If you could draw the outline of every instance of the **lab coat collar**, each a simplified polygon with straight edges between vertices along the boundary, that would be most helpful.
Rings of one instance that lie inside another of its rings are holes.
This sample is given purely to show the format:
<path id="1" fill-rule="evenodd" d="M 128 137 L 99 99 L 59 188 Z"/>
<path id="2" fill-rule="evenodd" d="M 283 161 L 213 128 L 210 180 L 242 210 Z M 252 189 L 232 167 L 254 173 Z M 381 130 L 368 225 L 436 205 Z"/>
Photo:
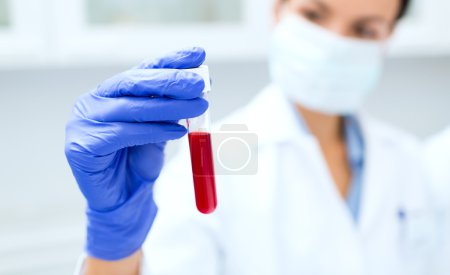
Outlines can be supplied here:
<path id="1" fill-rule="evenodd" d="M 258 134 L 259 146 L 265 146 L 263 145 L 302 139 L 313 139 L 313 136 L 309 132 L 305 123 L 297 112 L 293 103 L 289 101 L 283 93 L 274 85 L 270 85 L 263 90 L 247 107 L 246 110 L 248 119 L 247 124 L 250 131 Z"/>
<path id="2" fill-rule="evenodd" d="M 254 131 L 259 136 L 259 144 L 263 145 L 267 143 L 288 141 L 293 140 L 297 141 L 306 139 L 315 140 L 315 137 L 312 135 L 303 119 L 296 109 L 294 103 L 289 100 L 280 90 L 276 85 L 271 84 L 260 92 L 257 96 L 247 107 L 247 125 L 250 131 Z M 356 116 L 345 116 L 346 130 L 346 137 L 358 142 L 362 142 L 360 122 L 359 119 L 359 112 Z M 350 161 L 361 162 L 365 153 L 362 151 L 363 145 L 351 151 Z"/>
<path id="3" fill-rule="evenodd" d="M 377 169 L 386 169 L 380 166 L 380 160 L 382 160 L 386 149 L 390 147 L 389 144 L 397 140 L 397 134 L 390 129 L 386 129 L 385 125 L 372 118 L 367 114 L 363 112 L 359 112 L 347 120 L 347 123 L 356 123 L 360 132 L 364 146 L 364 151 L 354 151 L 352 157 L 354 161 L 363 161 L 363 155 L 365 155 L 363 181 L 364 186 L 362 190 L 359 219 L 359 228 L 367 234 L 382 215 L 383 211 L 383 200 L 385 193 L 390 188 L 385 184 L 390 181 L 377 175 Z M 265 144 L 273 145 L 274 143 L 291 142 L 318 146 L 317 141 L 307 128 L 304 122 L 295 109 L 295 107 L 276 86 L 270 85 L 263 90 L 245 109 L 246 123 L 250 132 L 255 132 L 258 136 L 259 147 L 263 148 Z"/>

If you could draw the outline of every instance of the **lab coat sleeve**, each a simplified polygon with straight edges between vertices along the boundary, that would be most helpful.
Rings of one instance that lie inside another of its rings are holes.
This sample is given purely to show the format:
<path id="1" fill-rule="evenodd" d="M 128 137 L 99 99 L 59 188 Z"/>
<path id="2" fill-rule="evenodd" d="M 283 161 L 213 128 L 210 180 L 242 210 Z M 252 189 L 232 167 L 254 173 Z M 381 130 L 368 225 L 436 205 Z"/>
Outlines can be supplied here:
<path id="1" fill-rule="evenodd" d="M 450 254 L 450 128 L 438 135 L 427 140 L 424 147 L 424 160 L 431 180 L 430 185 L 432 192 L 436 215 L 438 231 L 436 235 L 438 247 L 436 256 L 434 258 L 432 274 L 441 275 L 450 274 L 450 263 L 447 258 Z"/>
<path id="2" fill-rule="evenodd" d="M 220 262 L 222 258 L 219 230 L 218 211 L 208 215 L 200 214 L 197 210 L 195 204 L 191 167 L 188 143 L 184 142 L 181 147 L 181 152 L 165 166 L 155 186 L 155 199 L 159 210 L 155 221 L 143 247 L 144 257 L 144 266 L 146 270 L 141 273 L 145 275 L 162 275 L 179 274 L 212 275 L 221 273 L 221 266 Z"/>
<path id="3" fill-rule="evenodd" d="M 432 180 L 431 185 L 433 190 L 434 198 L 441 207 L 446 207 L 450 208 L 450 128 L 444 132 L 436 136 L 431 138 L 425 143 L 424 150 L 424 158 L 427 170 Z"/>
<path id="4" fill-rule="evenodd" d="M 84 254 L 82 254 L 78 259 L 76 263 L 75 271 L 74 271 L 73 275 L 82 275 L 84 274 L 84 270 L 86 255 Z"/>

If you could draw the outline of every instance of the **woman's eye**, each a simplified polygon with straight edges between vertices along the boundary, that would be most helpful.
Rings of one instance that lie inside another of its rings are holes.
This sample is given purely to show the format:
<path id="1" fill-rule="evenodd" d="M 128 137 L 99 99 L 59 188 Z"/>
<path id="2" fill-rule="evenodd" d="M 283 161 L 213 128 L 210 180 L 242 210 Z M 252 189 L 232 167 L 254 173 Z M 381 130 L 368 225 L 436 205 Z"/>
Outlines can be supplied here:
<path id="1" fill-rule="evenodd" d="M 378 37 L 377 31 L 370 28 L 364 27 L 356 27 L 355 32 L 355 34 L 358 38 L 371 40 L 379 38 Z"/>
<path id="2" fill-rule="evenodd" d="M 319 12 L 312 10 L 307 10 L 303 11 L 303 16 L 307 19 L 313 22 L 316 22 L 322 19 L 322 14 Z"/>

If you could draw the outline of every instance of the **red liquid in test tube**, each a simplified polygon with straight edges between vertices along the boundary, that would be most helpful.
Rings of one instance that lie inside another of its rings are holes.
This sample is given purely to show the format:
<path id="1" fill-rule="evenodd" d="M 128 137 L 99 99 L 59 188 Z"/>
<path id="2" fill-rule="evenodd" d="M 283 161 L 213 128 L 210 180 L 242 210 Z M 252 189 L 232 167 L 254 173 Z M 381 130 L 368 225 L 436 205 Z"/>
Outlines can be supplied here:
<path id="1" fill-rule="evenodd" d="M 204 214 L 210 214 L 217 208 L 217 198 L 216 193 L 214 169 L 210 130 L 209 111 L 208 109 L 206 112 L 198 117 L 188 119 L 187 122 L 191 161 L 193 176 L 196 203 L 197 209 Z M 203 65 L 198 68 L 185 70 L 199 74 L 203 79 L 205 83 L 205 88 L 203 92 L 203 98 L 208 101 L 208 93 L 211 91 L 208 67 Z"/>
<path id="2" fill-rule="evenodd" d="M 204 132 L 192 132 L 188 134 L 189 140 L 191 159 L 194 183 L 196 203 L 197 208 L 201 213 L 208 214 L 213 212 L 217 205 L 215 181 L 213 159 L 210 133 Z"/>

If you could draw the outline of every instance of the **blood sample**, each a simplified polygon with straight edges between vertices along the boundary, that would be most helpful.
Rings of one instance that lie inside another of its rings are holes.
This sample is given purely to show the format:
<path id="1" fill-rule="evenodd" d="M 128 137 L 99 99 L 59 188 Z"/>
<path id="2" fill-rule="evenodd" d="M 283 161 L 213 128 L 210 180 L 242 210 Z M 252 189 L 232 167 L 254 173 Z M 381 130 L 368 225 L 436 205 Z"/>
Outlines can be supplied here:
<path id="1" fill-rule="evenodd" d="M 210 133 L 206 132 L 192 132 L 188 134 L 189 140 L 192 167 L 196 202 L 197 208 L 201 213 L 208 214 L 213 212 L 217 205 L 213 159 L 211 147 L 211 142 Z"/>
<path id="2" fill-rule="evenodd" d="M 190 151 L 194 185 L 196 204 L 198 210 L 202 213 L 207 214 L 211 213 L 216 209 L 217 203 L 214 169 L 210 130 L 209 111 L 208 109 L 205 113 L 198 117 L 188 119 L 187 122 Z M 203 77 L 205 84 L 205 88 L 203 92 L 203 98 L 208 101 L 208 95 L 211 90 L 208 67 L 203 65 L 198 68 L 185 70 L 196 73 Z"/>

